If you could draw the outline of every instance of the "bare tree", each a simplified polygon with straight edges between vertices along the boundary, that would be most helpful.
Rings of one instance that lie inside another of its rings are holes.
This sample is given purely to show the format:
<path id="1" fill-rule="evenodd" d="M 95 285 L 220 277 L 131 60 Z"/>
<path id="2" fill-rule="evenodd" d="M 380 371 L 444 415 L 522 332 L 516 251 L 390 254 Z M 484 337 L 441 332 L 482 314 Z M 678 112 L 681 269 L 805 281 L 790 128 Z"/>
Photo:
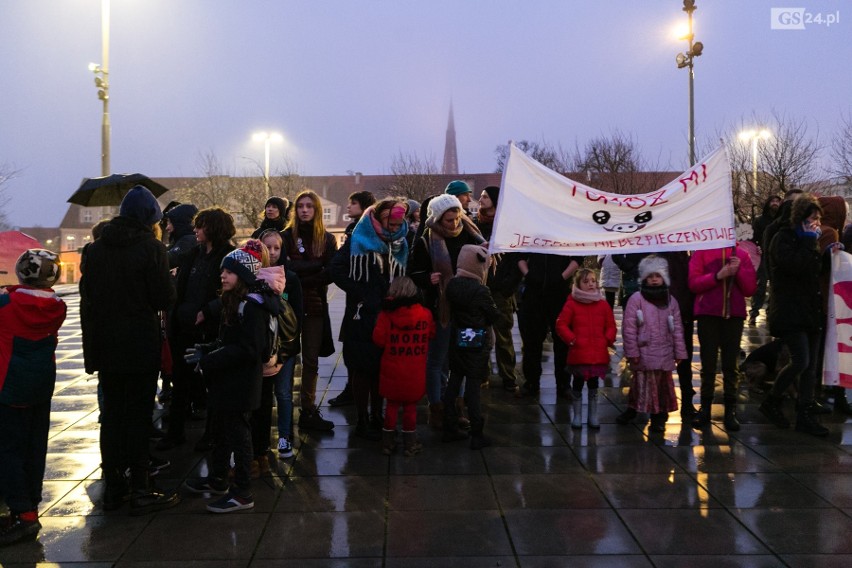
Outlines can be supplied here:
<path id="1" fill-rule="evenodd" d="M 390 184 L 382 189 L 388 196 L 399 196 L 422 202 L 427 197 L 443 191 L 439 169 L 436 164 L 434 154 L 422 157 L 415 152 L 407 153 L 401 151 L 393 157 L 390 170 L 394 178 Z"/>
<path id="2" fill-rule="evenodd" d="M 818 158 L 822 147 L 818 140 L 818 133 L 812 136 L 808 134 L 807 120 L 790 117 L 775 110 L 768 122 L 771 135 L 765 143 L 759 145 L 759 160 L 765 168 L 765 172 L 780 194 L 814 180 L 820 172 Z"/>
<path id="3" fill-rule="evenodd" d="M 243 172 L 244 176 L 237 176 L 233 170 L 227 171 L 213 152 L 208 152 L 200 156 L 200 167 L 203 173 L 204 180 L 192 187 L 178 191 L 178 199 L 193 203 L 200 209 L 210 207 L 220 207 L 233 214 L 238 227 L 250 226 L 256 228 L 260 223 L 266 200 L 266 191 L 262 169 L 259 175 L 246 175 L 250 172 Z"/>
<path id="4" fill-rule="evenodd" d="M 11 226 L 8 220 L 7 208 L 11 199 L 7 192 L 8 188 L 7 183 L 17 175 L 18 171 L 14 170 L 7 164 L 0 164 L 0 230 L 4 231 L 10 229 Z"/>
<path id="5" fill-rule="evenodd" d="M 554 171 L 564 174 L 570 171 L 572 163 L 571 157 L 562 148 L 560 144 L 554 145 L 546 141 L 538 142 L 531 142 L 527 140 L 521 140 L 514 143 L 517 148 L 532 158 L 548 168 Z M 495 172 L 502 173 L 509 155 L 509 144 L 499 145 L 495 148 L 495 153 L 497 164 Z"/>
<path id="6" fill-rule="evenodd" d="M 833 139 L 831 147 L 831 155 L 833 163 L 832 169 L 832 173 L 843 178 L 846 185 L 852 185 L 852 115 L 841 117 L 840 128 Z"/>
<path id="7" fill-rule="evenodd" d="M 583 182 L 592 187 L 617 194 L 633 194 L 646 193 L 657 189 L 669 180 L 664 178 L 659 166 L 651 163 L 643 157 L 637 143 L 633 137 L 616 129 L 606 136 L 602 135 L 588 141 L 582 151 L 577 145 L 572 162 L 574 169 L 585 174 Z"/>

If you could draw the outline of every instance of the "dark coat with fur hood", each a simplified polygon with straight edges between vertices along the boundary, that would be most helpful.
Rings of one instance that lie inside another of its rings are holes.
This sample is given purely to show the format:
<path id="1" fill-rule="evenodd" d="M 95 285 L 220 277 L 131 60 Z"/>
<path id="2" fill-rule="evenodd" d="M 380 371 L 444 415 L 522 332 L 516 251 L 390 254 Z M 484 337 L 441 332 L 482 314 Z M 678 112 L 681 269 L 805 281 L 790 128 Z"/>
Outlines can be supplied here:
<path id="1" fill-rule="evenodd" d="M 489 376 L 488 368 L 491 339 L 491 325 L 504 316 L 497 308 L 487 287 L 474 278 L 455 276 L 448 282 L 446 292 L 451 314 L 449 359 L 451 371 L 461 373 L 466 377 L 480 380 Z M 487 329 L 487 344 L 480 349 L 460 348 L 457 344 L 458 331 L 465 328 Z M 475 388 L 475 384 L 468 383 Z"/>

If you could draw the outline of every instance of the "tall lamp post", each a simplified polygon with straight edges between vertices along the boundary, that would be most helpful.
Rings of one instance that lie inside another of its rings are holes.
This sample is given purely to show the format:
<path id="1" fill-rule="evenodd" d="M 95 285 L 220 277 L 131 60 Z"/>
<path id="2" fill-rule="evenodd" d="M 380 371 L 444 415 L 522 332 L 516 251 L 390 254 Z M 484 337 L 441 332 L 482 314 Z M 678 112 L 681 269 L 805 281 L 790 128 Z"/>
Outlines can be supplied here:
<path id="1" fill-rule="evenodd" d="M 758 143 L 760 140 L 764 140 L 770 137 L 771 133 L 765 129 L 758 130 L 750 130 L 739 132 L 739 139 L 743 142 L 751 142 L 752 156 L 752 175 L 753 191 L 754 197 L 758 197 Z"/>
<path id="2" fill-rule="evenodd" d="M 95 81 L 98 97 L 103 103 L 102 132 L 102 147 L 101 176 L 110 176 L 110 145 L 111 129 L 109 115 L 109 32 L 110 10 L 110 0 L 102 0 L 101 6 L 102 24 L 102 64 L 90 63 L 89 68 L 95 75 Z"/>
<path id="3" fill-rule="evenodd" d="M 689 68 L 689 136 L 690 158 L 690 167 L 696 164 L 695 152 L 694 104 L 694 58 L 702 54 L 704 46 L 702 42 L 694 42 L 693 23 L 693 13 L 697 8 L 695 5 L 695 0 L 683 0 L 683 6 L 682 10 L 688 14 L 688 28 L 687 35 L 680 39 L 687 39 L 689 46 L 689 50 L 685 53 L 678 53 L 676 57 L 676 61 L 678 68 Z"/>
<path id="4" fill-rule="evenodd" d="M 253 135 L 253 141 L 258 142 L 264 142 L 265 148 L 264 177 L 266 196 L 267 200 L 270 196 L 270 146 L 272 142 L 281 143 L 284 139 L 279 133 L 258 132 Z"/>

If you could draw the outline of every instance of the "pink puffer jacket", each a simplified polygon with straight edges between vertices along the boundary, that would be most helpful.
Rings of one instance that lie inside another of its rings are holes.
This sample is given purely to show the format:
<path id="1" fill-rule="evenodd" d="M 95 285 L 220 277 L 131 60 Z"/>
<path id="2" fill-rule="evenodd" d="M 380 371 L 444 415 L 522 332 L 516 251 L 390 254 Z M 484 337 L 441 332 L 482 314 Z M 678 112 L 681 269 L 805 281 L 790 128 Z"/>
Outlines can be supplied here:
<path id="1" fill-rule="evenodd" d="M 640 369 L 671 371 L 675 369 L 675 359 L 683 359 L 687 357 L 679 308 L 676 300 L 669 298 L 669 307 L 659 307 L 645 299 L 639 291 L 631 295 L 624 310 L 622 325 L 624 352 L 627 358 L 640 357 Z M 641 310 L 642 317 L 638 314 Z"/>
<path id="2" fill-rule="evenodd" d="M 747 317 L 747 311 L 745 298 L 753 295 L 757 285 L 755 269 L 747 253 L 738 247 L 695 251 L 690 258 L 688 282 L 690 290 L 696 295 L 694 303 L 694 313 L 696 317 L 706 315 L 724 317 Z M 736 276 L 716 281 L 716 275 L 734 253 L 741 261 Z"/>

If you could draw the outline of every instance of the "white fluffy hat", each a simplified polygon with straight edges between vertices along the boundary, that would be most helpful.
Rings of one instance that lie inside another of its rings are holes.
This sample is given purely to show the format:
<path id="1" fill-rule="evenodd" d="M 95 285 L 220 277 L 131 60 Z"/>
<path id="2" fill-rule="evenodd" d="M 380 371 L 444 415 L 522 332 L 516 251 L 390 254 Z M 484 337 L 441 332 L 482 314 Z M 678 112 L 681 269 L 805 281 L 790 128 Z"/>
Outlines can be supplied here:
<path id="1" fill-rule="evenodd" d="M 665 258 L 652 254 L 641 260 L 638 268 L 639 274 L 640 282 L 644 281 L 648 276 L 655 273 L 660 275 L 667 286 L 671 286 L 668 264 L 668 262 Z"/>
<path id="2" fill-rule="evenodd" d="M 448 194 L 444 193 L 435 197 L 429 202 L 427 214 L 430 218 L 434 217 L 436 223 L 446 211 L 453 208 L 457 208 L 462 209 L 462 205 L 455 195 Z"/>

